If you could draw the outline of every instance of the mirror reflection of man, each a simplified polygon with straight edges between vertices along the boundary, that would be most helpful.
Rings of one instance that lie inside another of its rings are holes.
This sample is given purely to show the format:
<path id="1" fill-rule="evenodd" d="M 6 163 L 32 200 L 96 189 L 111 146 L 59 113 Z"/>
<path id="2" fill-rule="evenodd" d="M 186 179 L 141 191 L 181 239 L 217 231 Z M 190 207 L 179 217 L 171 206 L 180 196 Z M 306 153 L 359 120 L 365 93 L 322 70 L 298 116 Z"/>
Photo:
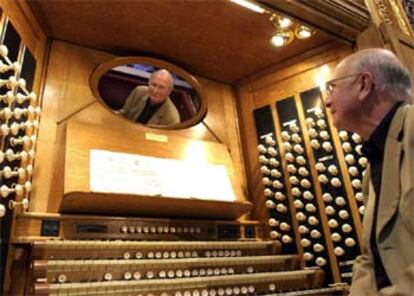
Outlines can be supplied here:
<path id="1" fill-rule="evenodd" d="M 174 88 L 174 81 L 172 76 L 169 71 L 162 69 L 151 74 L 147 87 L 142 85 L 136 87 L 128 96 L 123 107 L 119 112 L 121 114 L 130 119 L 142 124 L 161 125 L 171 125 L 180 123 L 180 116 L 174 104 L 169 96 Z"/>

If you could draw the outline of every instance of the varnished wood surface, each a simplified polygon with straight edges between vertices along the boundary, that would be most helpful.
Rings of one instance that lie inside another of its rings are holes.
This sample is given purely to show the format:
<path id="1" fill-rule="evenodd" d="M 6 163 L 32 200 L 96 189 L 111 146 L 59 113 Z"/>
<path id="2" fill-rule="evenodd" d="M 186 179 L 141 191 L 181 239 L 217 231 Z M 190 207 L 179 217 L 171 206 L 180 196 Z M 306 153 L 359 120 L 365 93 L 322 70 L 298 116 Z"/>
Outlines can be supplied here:
<path id="1" fill-rule="evenodd" d="M 187 139 L 169 134 L 160 131 L 153 133 L 138 131 L 132 133 L 127 129 L 112 129 L 104 126 L 88 125 L 82 122 L 71 121 L 66 127 L 65 158 L 64 194 L 75 192 L 90 192 L 90 149 L 98 149 L 113 152 L 119 152 L 170 159 L 186 160 L 194 163 L 223 165 L 225 167 L 232 185 L 237 200 L 241 201 L 245 200 L 241 188 L 240 184 L 235 175 L 232 160 L 226 146 L 220 143 Z M 151 140 L 147 137 L 151 135 L 157 135 L 163 137 L 163 141 Z"/>
<path id="2" fill-rule="evenodd" d="M 307 40 L 296 40 L 289 46 L 282 48 L 271 47 L 269 40 L 274 30 L 269 21 L 269 15 L 256 13 L 239 6 L 227 0 L 202 1 L 125 1 L 107 0 L 103 4 L 99 1 L 73 1 L 33 0 L 29 3 L 51 37 L 60 40 L 121 55 L 148 55 L 176 64 L 195 75 L 227 83 L 232 83 L 256 72 L 325 43 L 334 38 L 320 31 L 313 37 Z M 335 28 L 345 36 L 349 35 L 341 23 L 333 19 L 328 19 L 327 24 L 336 24 Z M 300 4 L 295 8 L 304 23 L 310 14 Z M 285 5 L 289 4 L 285 1 L 281 1 Z M 351 32 L 355 34 L 355 29 Z"/>
<path id="3" fill-rule="evenodd" d="M 92 94 L 89 84 L 90 75 L 98 65 L 115 57 L 106 53 L 76 46 L 64 42 L 54 41 L 51 50 L 44 92 L 42 116 L 38 140 L 38 145 L 35 168 L 33 196 L 30 206 L 31 211 L 49 212 L 57 212 L 63 192 L 64 164 L 63 155 L 66 146 L 65 141 L 66 124 L 74 120 L 81 122 L 85 127 L 94 125 L 112 132 L 127 142 L 129 137 L 143 132 L 160 133 L 168 136 L 179 137 L 190 140 L 199 140 L 217 142 L 222 141 L 231 153 L 231 158 L 234 165 L 234 174 L 241 187 L 245 188 L 245 181 L 243 163 L 239 140 L 239 134 L 234 95 L 230 86 L 197 77 L 206 96 L 208 104 L 208 111 L 204 121 L 213 131 L 214 135 L 201 123 L 187 129 L 174 131 L 165 131 L 148 128 L 133 123 L 111 112 L 102 106 Z M 183 153 L 179 147 L 173 147 L 179 153 Z M 130 141 L 132 147 L 136 145 Z M 90 104 L 86 109 L 80 110 Z"/>
<path id="4" fill-rule="evenodd" d="M 236 219 L 248 213 L 251 208 L 251 203 L 247 202 L 229 202 L 213 201 L 193 199 L 183 199 L 171 197 L 144 196 L 123 194 L 90 193 L 80 192 L 72 192 L 64 195 L 61 206 L 61 211 L 68 213 L 88 213 L 101 214 L 130 215 L 137 215 L 149 217 L 168 217 L 218 219 Z"/>

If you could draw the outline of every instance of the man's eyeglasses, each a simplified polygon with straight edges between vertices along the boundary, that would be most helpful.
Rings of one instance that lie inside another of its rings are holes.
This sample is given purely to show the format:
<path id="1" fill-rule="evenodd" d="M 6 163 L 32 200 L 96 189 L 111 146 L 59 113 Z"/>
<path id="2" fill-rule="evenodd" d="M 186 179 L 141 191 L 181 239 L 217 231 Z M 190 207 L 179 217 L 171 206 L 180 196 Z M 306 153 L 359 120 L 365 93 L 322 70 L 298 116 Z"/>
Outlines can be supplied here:
<path id="1" fill-rule="evenodd" d="M 356 74 L 353 74 L 337 78 L 331 80 L 326 82 L 325 85 L 325 89 L 328 95 L 331 95 L 335 87 L 337 86 L 336 83 L 338 81 L 349 78 L 359 76 L 362 74 L 360 73 Z"/>

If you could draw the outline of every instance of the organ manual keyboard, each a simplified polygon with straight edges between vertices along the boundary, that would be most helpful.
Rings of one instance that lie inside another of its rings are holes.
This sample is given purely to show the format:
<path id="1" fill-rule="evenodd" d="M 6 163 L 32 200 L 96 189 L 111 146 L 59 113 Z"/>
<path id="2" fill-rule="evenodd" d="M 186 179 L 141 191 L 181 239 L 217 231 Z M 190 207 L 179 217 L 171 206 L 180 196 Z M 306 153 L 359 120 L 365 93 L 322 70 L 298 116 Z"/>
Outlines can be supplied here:
<path id="1" fill-rule="evenodd" d="M 280 243 L 264 239 L 264 224 L 253 221 L 236 222 L 228 221 L 112 217 L 28 213 L 17 216 L 17 226 L 13 238 L 13 245 L 20 250 L 13 264 L 12 277 L 19 280 L 13 281 L 13 291 L 17 295 L 135 295 L 155 296 L 207 295 L 345 295 L 341 287 L 324 287 L 324 272 L 318 268 L 300 268 L 304 265 L 299 255 L 280 255 Z"/>

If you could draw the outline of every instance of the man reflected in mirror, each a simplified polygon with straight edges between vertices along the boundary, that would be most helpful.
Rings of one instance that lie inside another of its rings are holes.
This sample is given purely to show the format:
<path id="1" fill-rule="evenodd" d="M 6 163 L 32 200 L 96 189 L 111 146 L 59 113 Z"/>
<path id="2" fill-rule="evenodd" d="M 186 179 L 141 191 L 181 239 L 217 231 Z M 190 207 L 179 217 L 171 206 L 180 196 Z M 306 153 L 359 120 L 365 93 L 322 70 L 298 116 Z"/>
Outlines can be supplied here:
<path id="1" fill-rule="evenodd" d="M 169 97 L 174 87 L 174 80 L 170 72 L 164 69 L 162 69 L 152 73 L 149 79 L 148 86 L 141 85 L 134 88 L 127 98 L 123 107 L 119 112 L 121 114 L 130 119 L 139 123 L 145 124 L 165 126 L 166 125 L 172 125 L 180 123 L 180 116 L 174 104 Z"/>

